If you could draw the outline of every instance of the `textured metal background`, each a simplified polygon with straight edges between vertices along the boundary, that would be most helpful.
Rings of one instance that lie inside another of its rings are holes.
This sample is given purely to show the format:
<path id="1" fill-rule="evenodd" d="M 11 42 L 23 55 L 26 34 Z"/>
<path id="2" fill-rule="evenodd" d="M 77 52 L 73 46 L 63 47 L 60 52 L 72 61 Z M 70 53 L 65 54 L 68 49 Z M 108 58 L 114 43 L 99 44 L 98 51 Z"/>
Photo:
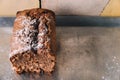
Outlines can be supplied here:
<path id="1" fill-rule="evenodd" d="M 112 19 L 97 17 L 99 18 L 85 18 L 81 17 L 81 18 L 76 17 L 75 19 L 70 19 L 70 17 L 57 17 L 57 27 L 56 29 L 57 33 L 57 45 L 58 49 L 56 54 L 57 56 L 57 62 L 55 70 L 51 76 L 49 75 L 45 75 L 27 74 L 27 73 L 19 75 L 17 74 L 12 70 L 8 56 L 10 51 L 10 38 L 12 31 L 12 23 L 14 19 L 15 18 L 10 18 L 6 20 L 3 20 L 3 18 L 0 18 L 0 67 L 0 80 L 120 80 L 120 37 L 119 18 Z M 82 24 L 84 26 L 79 26 Z M 92 26 L 87 26 L 90 25 Z"/>
<path id="2" fill-rule="evenodd" d="M 110 27 L 120 26 L 120 17 L 106 17 L 92 16 L 56 16 L 56 25 L 59 26 L 85 26 L 83 27 L 88 26 L 98 26 L 105 27 L 103 26 Z M 13 26 L 13 24 L 15 17 L 0 17 L 0 26 L 9 26 L 7 27 L 12 26 Z"/>

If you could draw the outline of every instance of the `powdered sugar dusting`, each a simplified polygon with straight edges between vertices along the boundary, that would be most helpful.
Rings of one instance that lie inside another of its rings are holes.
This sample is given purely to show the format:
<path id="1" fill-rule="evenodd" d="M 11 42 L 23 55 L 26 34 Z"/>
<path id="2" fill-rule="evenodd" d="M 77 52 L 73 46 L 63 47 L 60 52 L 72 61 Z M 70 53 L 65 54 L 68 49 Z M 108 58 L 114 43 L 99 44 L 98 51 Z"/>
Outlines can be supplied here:
<path id="1" fill-rule="evenodd" d="M 45 47 L 43 42 L 46 40 L 46 38 L 48 39 L 48 36 L 44 37 L 47 33 L 48 32 L 47 26 L 45 25 L 45 23 L 42 22 L 43 17 L 40 18 L 39 20 L 40 20 L 40 23 L 38 27 L 39 28 L 39 34 L 38 34 L 38 45 L 37 48 L 42 48 L 44 46 Z M 44 37 L 44 38 L 43 37 Z"/>
<path id="2" fill-rule="evenodd" d="M 33 49 L 35 50 L 39 49 L 46 46 L 44 46 L 44 41 L 47 40 L 46 42 L 49 42 L 50 40 L 50 38 L 48 36 L 44 37 L 47 33 L 48 31 L 47 26 L 46 26 L 44 22 L 43 24 L 42 18 L 43 20 L 43 16 L 40 17 L 39 22 L 40 22 L 38 26 L 33 25 L 36 24 L 37 20 L 35 19 L 31 19 L 30 17 L 20 16 L 16 18 L 15 21 L 15 22 L 19 22 L 20 26 L 24 28 L 20 30 L 17 30 L 17 31 L 13 33 L 13 42 L 11 46 L 12 46 L 13 50 L 13 52 L 11 49 L 11 52 L 10 57 L 18 53 L 22 53 L 29 50 Z M 38 28 L 35 28 L 36 27 Z"/>
<path id="3" fill-rule="evenodd" d="M 14 38 L 13 36 L 14 42 L 13 41 L 12 46 L 13 48 L 16 44 L 17 46 L 17 48 L 11 52 L 10 57 L 15 54 L 24 52 L 25 51 L 31 50 L 31 48 L 36 48 L 37 44 L 37 41 L 34 40 L 36 35 L 38 32 L 38 30 L 34 28 L 36 27 L 32 25 L 36 23 L 36 19 L 31 20 L 30 18 L 24 17 L 22 16 L 18 18 L 14 21 L 18 21 L 22 23 L 19 24 L 22 26 L 24 26 L 24 28 L 20 30 L 18 30 L 15 32 L 13 34 Z"/>
<path id="4" fill-rule="evenodd" d="M 20 48 L 18 49 L 13 51 L 9 56 L 10 57 L 18 53 L 21 53 L 27 51 L 31 49 L 31 46 L 26 46 L 22 48 Z"/>
<path id="5" fill-rule="evenodd" d="M 41 43 L 45 42 L 43 41 L 45 40 L 41 37 L 39 37 L 38 41 Z M 38 34 L 38 36 L 39 36 L 39 35 Z"/>
<path id="6" fill-rule="evenodd" d="M 40 42 L 37 47 L 38 48 L 42 48 L 43 46 L 42 42 L 41 44 Z"/>
<path id="7" fill-rule="evenodd" d="M 49 36 L 48 38 L 47 36 L 47 42 L 51 41 L 50 40 Z"/>
<path id="8" fill-rule="evenodd" d="M 120 80 L 120 59 L 116 56 L 112 56 L 110 60 L 106 62 L 105 66 L 106 68 L 106 70 L 105 75 L 102 76 L 102 80 Z"/>
<path id="9" fill-rule="evenodd" d="M 34 24 L 36 21 L 36 19 L 34 19 L 30 21 L 30 20 L 25 18 L 22 22 L 21 25 L 24 26 L 25 25 L 26 26 L 30 26 L 30 24 Z"/>
<path id="10" fill-rule="evenodd" d="M 39 32 L 38 36 L 44 36 L 47 32 L 48 30 L 46 26 L 42 21 L 42 18 L 44 17 L 40 18 L 40 22 L 41 21 L 39 25 L 39 29 L 40 27 Z"/>

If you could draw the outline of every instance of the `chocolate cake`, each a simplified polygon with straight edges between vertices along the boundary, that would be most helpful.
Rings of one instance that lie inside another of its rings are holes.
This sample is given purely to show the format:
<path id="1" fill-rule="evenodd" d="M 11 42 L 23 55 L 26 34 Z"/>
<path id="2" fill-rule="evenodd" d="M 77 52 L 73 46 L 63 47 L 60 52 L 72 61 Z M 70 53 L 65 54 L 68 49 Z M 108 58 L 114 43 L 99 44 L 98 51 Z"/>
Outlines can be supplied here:
<path id="1" fill-rule="evenodd" d="M 9 56 L 14 70 L 18 73 L 27 72 L 31 72 L 40 73 L 41 71 L 43 72 L 50 73 L 54 70 L 55 62 L 56 42 L 56 38 L 55 21 L 55 16 L 54 12 L 50 10 L 44 9 L 34 8 L 36 9 L 31 9 L 22 11 L 18 11 L 14 23 L 13 31 L 11 41 L 11 52 Z"/>

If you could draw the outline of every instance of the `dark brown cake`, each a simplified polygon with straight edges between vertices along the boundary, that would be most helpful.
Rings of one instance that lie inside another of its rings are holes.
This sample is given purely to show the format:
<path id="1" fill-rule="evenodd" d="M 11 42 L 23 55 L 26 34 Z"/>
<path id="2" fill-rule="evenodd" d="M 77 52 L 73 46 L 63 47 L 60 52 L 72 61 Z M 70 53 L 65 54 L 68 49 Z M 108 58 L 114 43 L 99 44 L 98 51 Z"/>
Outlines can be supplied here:
<path id="1" fill-rule="evenodd" d="M 39 73 L 42 71 L 49 73 L 50 73 L 54 70 L 55 62 L 56 43 L 56 38 L 55 21 L 55 14 L 51 10 L 43 9 L 35 8 L 37 9 L 33 9 L 21 11 L 17 12 L 16 18 L 14 22 L 13 35 L 12 33 L 11 43 L 11 47 L 10 60 L 12 64 L 13 68 L 17 73 L 28 72 L 34 72 Z"/>

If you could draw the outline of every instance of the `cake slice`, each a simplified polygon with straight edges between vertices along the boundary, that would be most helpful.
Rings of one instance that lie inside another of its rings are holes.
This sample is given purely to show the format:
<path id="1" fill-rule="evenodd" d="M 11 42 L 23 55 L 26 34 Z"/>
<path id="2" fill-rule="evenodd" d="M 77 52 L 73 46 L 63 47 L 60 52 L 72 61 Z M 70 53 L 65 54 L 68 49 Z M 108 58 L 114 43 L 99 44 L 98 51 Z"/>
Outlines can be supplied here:
<path id="1" fill-rule="evenodd" d="M 13 33 L 12 32 L 11 45 L 11 51 L 9 56 L 14 70 L 18 73 L 27 72 L 32 72 L 39 73 L 42 71 L 46 72 L 47 73 L 51 73 L 54 69 L 55 63 L 56 57 L 55 59 L 56 45 L 56 38 L 55 21 L 55 16 L 54 12 L 50 10 L 44 9 L 34 8 L 36 9 L 31 9 L 17 12 L 16 18 L 14 22 Z"/>

